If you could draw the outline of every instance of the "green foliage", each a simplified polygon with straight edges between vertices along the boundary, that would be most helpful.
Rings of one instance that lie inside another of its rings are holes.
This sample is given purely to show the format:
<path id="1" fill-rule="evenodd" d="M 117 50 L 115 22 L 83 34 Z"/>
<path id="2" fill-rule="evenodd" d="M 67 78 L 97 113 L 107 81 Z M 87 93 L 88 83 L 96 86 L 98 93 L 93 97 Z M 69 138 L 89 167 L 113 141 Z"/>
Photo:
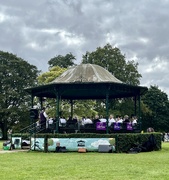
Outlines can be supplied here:
<path id="1" fill-rule="evenodd" d="M 125 116 L 126 114 L 130 116 L 135 114 L 134 109 L 134 100 L 130 99 L 124 99 L 120 102 L 119 107 L 120 108 L 118 108 L 121 113 L 121 114 L 124 118 L 124 114 Z"/>
<path id="2" fill-rule="evenodd" d="M 99 112 L 95 111 L 95 107 L 96 101 L 88 100 L 78 100 L 80 101 L 75 101 L 74 108 L 75 106 L 74 111 L 74 113 L 80 116 L 78 117 L 81 118 L 82 116 L 87 117 L 91 117 L 89 118 L 95 117 L 96 113 L 97 115 L 98 113 Z"/>
<path id="3" fill-rule="evenodd" d="M 147 141 L 149 136 L 150 136 L 150 133 L 136 134 L 133 133 L 129 134 L 125 134 L 125 137 L 124 134 L 117 134 L 116 139 L 117 142 L 116 147 L 117 152 L 126 152 L 131 148 L 133 147 L 133 144 L 142 144 Z M 154 136 L 157 144 L 156 149 L 156 150 L 160 150 L 161 148 L 161 142 L 162 138 L 161 133 L 153 133 Z"/>
<path id="4" fill-rule="evenodd" d="M 0 80 L 1 78 L 0 85 L 0 123 L 3 133 L 3 138 L 7 138 L 7 129 L 15 127 L 26 120 L 25 119 L 29 118 L 24 116 L 28 110 L 30 97 L 28 96 L 24 90 L 24 89 L 33 85 L 37 84 L 36 79 L 39 72 L 35 66 L 31 65 L 22 59 L 14 55 L 7 52 L 0 51 Z"/>
<path id="5" fill-rule="evenodd" d="M 149 110 L 146 114 L 145 112 L 143 118 L 143 125 L 147 124 L 150 126 L 148 127 L 152 127 L 157 131 L 164 131 L 168 132 L 169 128 L 168 118 L 169 114 L 169 103 L 168 99 L 167 94 L 161 91 L 158 87 L 159 86 L 150 86 L 149 90 L 148 91 L 142 98 L 143 103 L 144 103 Z M 144 122 L 147 121 L 149 122 Z"/>
<path id="6" fill-rule="evenodd" d="M 67 54 L 65 56 L 59 55 L 53 58 L 52 58 L 48 61 L 49 67 L 58 66 L 62 68 L 67 68 L 71 66 L 75 65 L 73 61 L 76 60 L 75 56 L 71 55 L 73 54 L 71 53 Z"/>
<path id="7" fill-rule="evenodd" d="M 122 81 L 128 84 L 137 85 L 141 84 L 140 83 L 139 79 L 142 77 L 140 73 L 139 75 L 137 68 L 139 64 L 134 62 L 135 61 L 127 61 L 126 63 L 125 55 L 122 55 L 121 51 L 117 48 L 116 47 L 114 48 L 109 44 L 108 44 L 103 47 L 104 48 L 99 47 L 94 51 L 90 53 L 91 52 L 86 52 L 85 56 L 84 54 L 83 56 L 82 63 L 85 64 L 87 63 L 96 64 L 106 69 L 110 72 L 117 78 Z"/>
<path id="8" fill-rule="evenodd" d="M 53 66 L 55 67 L 50 68 L 48 72 L 42 73 L 42 74 L 38 76 L 37 81 L 38 79 L 38 84 L 46 84 L 54 80 L 59 76 L 65 71 L 66 71 L 66 68 L 62 68 L 58 66 Z"/>

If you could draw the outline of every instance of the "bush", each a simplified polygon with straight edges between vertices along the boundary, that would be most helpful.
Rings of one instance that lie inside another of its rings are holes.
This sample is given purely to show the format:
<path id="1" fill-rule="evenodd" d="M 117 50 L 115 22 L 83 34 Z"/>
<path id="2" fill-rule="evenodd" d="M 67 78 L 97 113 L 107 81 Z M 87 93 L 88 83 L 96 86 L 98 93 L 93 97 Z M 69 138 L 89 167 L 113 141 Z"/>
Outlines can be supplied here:
<path id="1" fill-rule="evenodd" d="M 116 151 L 119 152 L 127 152 L 131 147 L 132 149 L 133 145 L 138 145 L 142 144 L 147 141 L 150 135 L 150 133 L 148 133 L 141 134 L 137 133 L 139 134 L 118 134 L 116 137 Z M 160 150 L 161 148 L 161 133 L 151 133 L 152 134 L 154 135 L 156 143 L 156 147 L 155 150 Z"/>

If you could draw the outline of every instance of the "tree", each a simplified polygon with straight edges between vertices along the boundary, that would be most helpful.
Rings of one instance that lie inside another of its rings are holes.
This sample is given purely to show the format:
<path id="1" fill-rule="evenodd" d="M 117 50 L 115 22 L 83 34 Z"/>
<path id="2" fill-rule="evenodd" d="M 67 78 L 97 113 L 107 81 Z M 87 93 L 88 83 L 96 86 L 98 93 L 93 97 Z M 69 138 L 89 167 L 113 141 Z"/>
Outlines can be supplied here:
<path id="1" fill-rule="evenodd" d="M 50 68 L 48 72 L 42 73 L 42 74 L 38 76 L 37 81 L 38 79 L 38 84 L 46 84 L 52 81 L 62 74 L 63 72 L 67 70 L 66 68 L 62 68 L 58 66 L 53 66 L 55 67 Z"/>
<path id="2" fill-rule="evenodd" d="M 27 119 L 29 114 L 28 110 L 30 103 L 30 96 L 28 96 L 24 90 L 24 89 L 37 83 L 36 79 L 39 72 L 35 66 L 31 65 L 22 59 L 18 57 L 17 56 L 7 52 L 0 51 L 0 80 L 1 78 L 0 85 L 0 127 L 2 130 L 3 135 L 3 139 L 7 139 L 7 129 L 9 128 L 13 128 L 15 129 L 17 125 L 19 125 Z"/>
<path id="3" fill-rule="evenodd" d="M 48 62 L 50 68 L 54 66 L 58 66 L 62 68 L 67 68 L 76 64 L 72 61 L 76 60 L 75 56 L 71 55 L 73 54 L 71 53 L 67 54 L 65 56 L 59 55 L 55 57 L 50 59 Z"/>
<path id="4" fill-rule="evenodd" d="M 143 103 L 146 105 L 149 110 L 144 116 L 143 123 L 147 125 L 147 127 L 152 127 L 157 131 L 164 131 L 168 132 L 169 128 L 169 119 L 168 121 L 169 113 L 169 103 L 167 94 L 161 91 L 158 87 L 159 86 L 150 86 L 149 90 L 148 91 L 142 98 Z"/>
<path id="5" fill-rule="evenodd" d="M 128 84 L 137 85 L 141 84 L 140 83 L 141 74 L 139 74 L 137 69 L 138 67 L 138 63 L 134 63 L 134 61 L 126 61 L 125 57 L 118 48 L 114 48 L 109 44 L 108 44 L 103 47 L 104 48 L 98 47 L 96 50 L 96 51 L 89 53 L 88 51 L 82 58 L 82 63 L 85 64 L 87 63 L 96 64 L 106 69 L 110 72 L 117 78 L 122 81 Z"/>

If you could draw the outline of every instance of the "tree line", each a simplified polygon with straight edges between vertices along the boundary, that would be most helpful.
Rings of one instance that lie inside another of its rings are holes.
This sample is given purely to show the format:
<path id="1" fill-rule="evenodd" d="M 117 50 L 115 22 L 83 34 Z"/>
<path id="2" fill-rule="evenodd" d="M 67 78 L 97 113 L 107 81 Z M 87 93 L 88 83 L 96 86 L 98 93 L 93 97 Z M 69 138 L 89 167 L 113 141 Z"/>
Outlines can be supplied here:
<path id="1" fill-rule="evenodd" d="M 11 53 L 0 51 L 0 125 L 0 129 L 2 132 L 2 138 L 7 140 L 7 133 L 8 129 L 13 129 L 13 131 L 18 131 L 29 124 L 30 119 L 29 114 L 29 110 L 31 106 L 31 99 L 29 94 L 24 91 L 25 88 L 39 85 L 49 83 L 70 67 L 76 65 L 76 57 L 71 53 L 66 54 L 65 56 L 57 55 L 48 61 L 49 69 L 47 72 L 43 73 L 35 66 L 30 64 L 21 58 Z M 109 44 L 107 44 L 103 47 L 98 47 L 94 52 L 86 52 L 82 57 L 81 63 L 85 64 L 87 63 L 96 64 L 106 69 L 110 72 L 117 78 L 125 83 L 133 85 L 140 85 L 140 80 L 142 76 L 138 71 L 139 64 L 132 61 L 127 61 L 125 55 L 122 54 L 119 48 L 113 47 Z M 149 127 L 153 127 L 155 131 L 168 132 L 169 128 L 168 118 L 169 112 L 169 102 L 167 94 L 159 89 L 158 85 L 153 85 L 148 88 L 147 93 L 141 97 L 141 121 L 143 130 L 145 130 Z M 89 101 L 75 101 L 75 106 L 74 113 L 80 116 L 86 115 L 87 116 L 93 116 L 98 113 L 104 115 L 105 111 L 103 104 L 105 102 L 100 100 L 98 101 L 91 100 Z M 115 115 L 123 115 L 127 114 L 129 115 L 133 114 L 133 104 L 134 102 L 132 98 L 124 99 L 119 100 L 111 100 L 109 107 L 109 112 Z M 50 99 L 45 102 L 48 107 L 49 105 L 49 114 L 54 117 L 55 115 L 55 109 L 51 107 L 55 105 L 55 101 Z M 61 107 L 61 111 L 64 116 L 68 116 L 69 103 L 67 101 L 63 101 Z"/>

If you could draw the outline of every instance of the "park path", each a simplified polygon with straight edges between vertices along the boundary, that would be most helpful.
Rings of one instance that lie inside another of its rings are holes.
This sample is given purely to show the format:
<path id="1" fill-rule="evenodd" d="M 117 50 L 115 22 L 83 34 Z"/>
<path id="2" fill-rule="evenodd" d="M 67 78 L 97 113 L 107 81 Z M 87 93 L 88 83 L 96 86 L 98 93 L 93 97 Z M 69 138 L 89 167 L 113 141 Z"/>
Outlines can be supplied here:
<path id="1" fill-rule="evenodd" d="M 0 154 L 9 153 L 23 152 L 28 152 L 30 150 L 26 149 L 24 149 L 20 150 L 22 149 L 16 150 L 4 150 L 0 149 Z"/>

